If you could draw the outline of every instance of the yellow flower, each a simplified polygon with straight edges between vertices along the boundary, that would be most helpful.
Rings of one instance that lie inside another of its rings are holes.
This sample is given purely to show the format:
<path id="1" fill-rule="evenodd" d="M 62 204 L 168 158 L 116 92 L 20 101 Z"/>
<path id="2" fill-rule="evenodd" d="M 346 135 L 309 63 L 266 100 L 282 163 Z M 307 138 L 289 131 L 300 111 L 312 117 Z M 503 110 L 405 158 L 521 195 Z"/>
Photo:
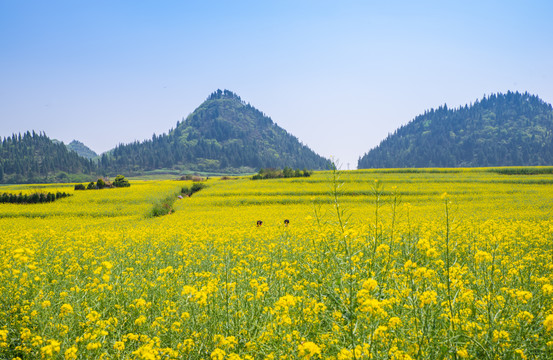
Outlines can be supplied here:
<path id="1" fill-rule="evenodd" d="M 469 357 L 468 351 L 465 349 L 461 349 L 457 351 L 457 356 L 459 356 L 459 357 L 464 359 Z"/>
<path id="2" fill-rule="evenodd" d="M 44 358 L 50 358 L 60 351 L 60 342 L 53 340 L 48 340 L 48 345 L 45 346 L 41 348 L 41 356 Z"/>
<path id="3" fill-rule="evenodd" d="M 371 278 L 364 281 L 362 286 L 364 290 L 370 291 L 374 290 L 378 285 L 377 281 Z"/>
<path id="4" fill-rule="evenodd" d="M 91 311 L 86 317 L 90 322 L 94 322 L 101 318 L 99 313 L 95 311 Z"/>
<path id="5" fill-rule="evenodd" d="M 526 311 L 523 311 L 518 314 L 517 315 L 517 319 L 521 322 L 530 323 L 534 318 L 534 317 L 530 312 Z"/>
<path id="6" fill-rule="evenodd" d="M 62 317 L 69 314 L 73 313 L 73 307 L 69 304 L 63 304 L 60 309 L 60 317 Z"/>
<path id="7" fill-rule="evenodd" d="M 510 337 L 508 332 L 503 330 L 494 330 L 492 334 L 494 343 L 495 342 L 504 341 L 509 341 L 509 339 Z"/>
<path id="8" fill-rule="evenodd" d="M 493 259 L 491 254 L 485 251 L 479 251 L 481 250 L 477 251 L 474 257 L 476 262 L 476 263 L 480 263 L 489 262 Z"/>
<path id="9" fill-rule="evenodd" d="M 527 358 L 527 356 L 525 355 L 523 350 L 521 349 L 517 349 L 516 348 L 515 353 L 519 355 L 521 359 L 526 360 Z"/>
<path id="10" fill-rule="evenodd" d="M 436 292 L 431 290 L 432 291 L 425 291 L 420 297 L 420 306 L 421 308 L 425 306 L 424 305 L 436 304 L 437 298 L 437 294 Z"/>
<path id="11" fill-rule="evenodd" d="M 212 360 L 223 360 L 226 354 L 227 353 L 223 350 L 218 348 L 216 348 L 211 354 L 210 356 Z"/>
<path id="12" fill-rule="evenodd" d="M 337 358 L 339 360 L 352 360 L 353 358 L 353 351 L 347 349 L 343 349 L 338 353 Z"/>
<path id="13" fill-rule="evenodd" d="M 314 356 L 317 355 L 321 356 L 321 350 L 319 346 L 312 342 L 306 342 L 298 345 L 298 349 L 300 357 L 304 359 L 310 359 Z"/>
<path id="14" fill-rule="evenodd" d="M 553 285 L 549 284 L 544 284 L 542 287 L 542 292 L 546 295 L 552 295 L 553 293 Z"/>
<path id="15" fill-rule="evenodd" d="M 396 328 L 396 327 L 401 325 L 402 323 L 401 319 L 398 317 L 391 317 L 388 322 L 388 326 L 392 329 Z"/>
<path id="16" fill-rule="evenodd" d="M 520 301 L 525 304 L 533 297 L 532 293 L 528 291 L 521 290 L 517 290 L 515 293 L 515 295 L 519 301 Z"/>
<path id="17" fill-rule="evenodd" d="M 543 323 L 545 328 L 548 332 L 553 330 L 553 314 L 549 314 L 551 315 L 548 315 Z"/>
<path id="18" fill-rule="evenodd" d="M 143 325 L 146 321 L 147 320 L 146 316 L 140 315 L 142 316 L 140 316 L 135 320 L 134 324 L 138 326 L 139 326 Z"/>
<path id="19" fill-rule="evenodd" d="M 102 344 L 98 342 L 90 342 L 92 343 L 88 343 L 86 347 L 87 350 L 93 351 L 102 347 Z"/>
<path id="20" fill-rule="evenodd" d="M 77 357 L 77 353 L 78 349 L 76 346 L 72 346 L 67 349 L 64 354 L 65 356 L 65 360 L 75 360 Z"/>

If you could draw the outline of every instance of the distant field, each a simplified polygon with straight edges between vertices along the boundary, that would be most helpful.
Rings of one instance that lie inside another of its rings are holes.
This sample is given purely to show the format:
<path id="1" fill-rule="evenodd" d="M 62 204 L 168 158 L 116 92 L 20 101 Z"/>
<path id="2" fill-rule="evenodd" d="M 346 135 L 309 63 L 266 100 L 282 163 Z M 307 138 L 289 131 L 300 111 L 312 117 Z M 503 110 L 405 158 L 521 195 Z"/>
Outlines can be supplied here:
<path id="1" fill-rule="evenodd" d="M 191 187 L 192 182 L 164 180 L 131 181 L 131 188 L 77 191 L 69 184 L 0 186 L 0 192 L 65 191 L 74 195 L 51 203 L 30 205 L 0 204 L 0 329 L 0 359 L 278 359 L 464 359 L 547 359 L 553 357 L 553 168 L 501 168 L 497 169 L 412 169 L 315 172 L 312 177 L 253 181 L 246 177 L 230 180 L 208 179 L 207 187 L 188 198 L 177 199 L 183 186 Z M 152 218 L 152 208 L 163 199 L 175 199 L 171 214 Z"/>

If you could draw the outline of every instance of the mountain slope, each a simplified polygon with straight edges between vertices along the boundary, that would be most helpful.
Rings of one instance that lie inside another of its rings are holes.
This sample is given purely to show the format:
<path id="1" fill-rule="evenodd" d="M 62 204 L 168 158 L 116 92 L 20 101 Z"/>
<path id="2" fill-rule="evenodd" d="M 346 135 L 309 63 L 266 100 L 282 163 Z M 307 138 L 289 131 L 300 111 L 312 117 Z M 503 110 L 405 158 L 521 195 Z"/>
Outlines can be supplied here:
<path id="1" fill-rule="evenodd" d="M 66 145 L 66 147 L 70 150 L 75 152 L 80 156 L 89 159 L 93 159 L 98 157 L 98 154 L 96 153 L 84 144 L 82 142 L 75 140 L 73 140 L 73 141 Z"/>
<path id="2" fill-rule="evenodd" d="M 35 182 L 64 181 L 70 181 L 66 173 L 75 174 L 86 174 L 90 175 L 94 173 L 96 169 L 95 164 L 91 161 L 81 157 L 77 154 L 68 150 L 62 142 L 55 143 L 43 133 L 39 134 L 28 131 L 22 135 L 20 134 L 4 138 L 0 143 L 0 183 L 19 183 L 23 182 L 30 183 Z"/>
<path id="3" fill-rule="evenodd" d="M 242 101 L 239 96 L 227 90 L 218 90 L 210 95 L 185 121 L 177 123 L 177 127 L 166 134 L 158 136 L 154 135 L 151 140 L 118 146 L 108 154 L 102 156 L 101 165 L 108 171 L 124 171 L 137 172 L 165 168 L 175 168 L 205 171 L 236 171 L 245 168 L 249 171 L 265 167 L 285 167 L 317 169 L 324 169 L 328 167 L 328 160 L 316 154 L 258 110 Z"/>
<path id="4" fill-rule="evenodd" d="M 509 92 L 505 94 L 494 94 L 477 101 L 470 106 L 466 105 L 457 109 L 448 109 L 446 105 L 426 112 L 400 128 L 359 159 L 358 168 L 434 167 L 522 166 L 527 165 L 553 165 L 553 110 L 551 105 L 528 93 Z"/>

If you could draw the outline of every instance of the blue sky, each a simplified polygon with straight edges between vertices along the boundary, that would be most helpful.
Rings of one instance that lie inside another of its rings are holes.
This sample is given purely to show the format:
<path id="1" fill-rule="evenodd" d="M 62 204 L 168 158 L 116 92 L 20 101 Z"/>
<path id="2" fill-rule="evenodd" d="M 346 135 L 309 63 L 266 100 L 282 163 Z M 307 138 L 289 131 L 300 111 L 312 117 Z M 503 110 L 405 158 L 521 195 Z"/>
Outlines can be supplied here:
<path id="1" fill-rule="evenodd" d="M 67 143 L 76 138 L 100 153 L 122 143 L 150 138 L 152 134 L 166 132 L 195 109 L 214 89 L 229 89 L 269 116 L 278 124 L 320 154 L 337 158 L 346 167 L 355 168 L 358 158 L 396 129 L 424 111 L 445 104 L 455 107 L 472 102 L 486 94 L 510 91 L 527 91 L 553 103 L 553 2 L 546 1 L 239 1 L 28 1 L 0 0 L 0 137 L 29 130 L 45 131 L 47 135 Z"/>

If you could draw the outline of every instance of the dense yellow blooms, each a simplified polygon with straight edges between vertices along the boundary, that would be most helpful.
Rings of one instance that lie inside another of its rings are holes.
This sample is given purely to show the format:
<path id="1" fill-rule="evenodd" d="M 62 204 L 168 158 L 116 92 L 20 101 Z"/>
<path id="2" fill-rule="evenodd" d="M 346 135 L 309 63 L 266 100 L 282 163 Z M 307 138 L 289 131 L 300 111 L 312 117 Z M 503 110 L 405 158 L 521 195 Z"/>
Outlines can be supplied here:
<path id="1" fill-rule="evenodd" d="M 547 316 L 543 324 L 547 332 L 552 331 L 553 331 L 553 314 L 551 314 Z"/>
<path id="2" fill-rule="evenodd" d="M 338 173 L 315 173 L 312 177 L 259 181 L 209 179 L 206 188 L 189 198 L 175 199 L 181 187 L 192 184 L 178 181 L 133 181 L 130 188 L 74 192 L 74 196 L 51 203 L 34 205 L 0 204 L 0 294 L 0 359 L 215 359 L 219 360 L 286 359 L 428 359 L 438 358 L 543 359 L 553 358 L 553 175 L 500 175 L 481 169 L 433 169 L 429 170 L 369 170 Z M 147 216 L 155 202 L 170 195 L 175 195 L 174 214 L 154 218 Z M 2 186 L 1 192 L 31 192 L 34 185 Z M 41 184 L 46 190 L 71 192 L 71 186 Z"/>
<path id="3" fill-rule="evenodd" d="M 319 346 L 312 342 L 304 342 L 306 343 L 299 344 L 298 347 L 298 351 L 300 358 L 305 359 L 310 359 L 315 357 L 319 355 L 321 355 L 321 349 Z"/>

